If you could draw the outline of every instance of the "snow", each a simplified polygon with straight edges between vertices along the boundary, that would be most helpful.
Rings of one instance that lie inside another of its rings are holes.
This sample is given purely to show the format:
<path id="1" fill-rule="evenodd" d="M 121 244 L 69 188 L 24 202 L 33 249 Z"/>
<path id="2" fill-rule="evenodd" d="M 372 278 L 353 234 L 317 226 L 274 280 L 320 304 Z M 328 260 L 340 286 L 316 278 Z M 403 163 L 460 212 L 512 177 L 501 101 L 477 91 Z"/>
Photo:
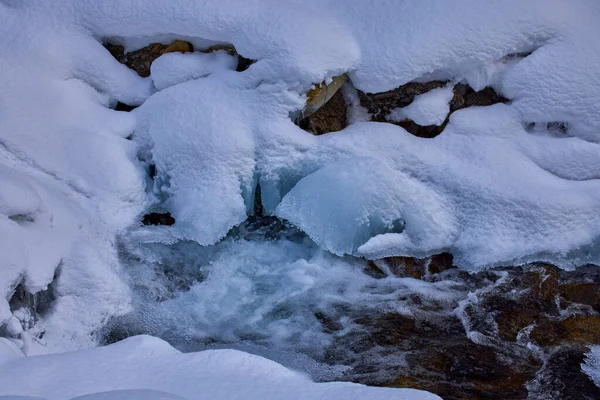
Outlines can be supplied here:
<path id="1" fill-rule="evenodd" d="M 155 87 L 159 90 L 187 81 L 205 77 L 215 72 L 225 70 L 235 70 L 237 65 L 237 61 L 235 57 L 229 55 L 224 51 L 217 51 L 207 54 L 197 52 L 195 53 L 168 53 L 161 56 L 154 61 L 151 66 L 151 76 Z"/>
<path id="2" fill-rule="evenodd" d="M 444 88 L 434 89 L 421 95 L 416 96 L 413 102 L 408 106 L 392 110 L 388 117 L 389 120 L 396 121 L 410 120 L 419 125 L 426 126 L 435 125 L 440 126 L 445 120 L 450 111 L 449 104 L 454 95 L 453 89 L 453 85 L 449 85 Z"/>
<path id="3" fill-rule="evenodd" d="M 590 352 L 586 356 L 584 363 L 582 365 L 582 369 L 592 380 L 596 385 L 600 387 L 600 346 L 594 345 L 596 346 L 590 346 Z"/>
<path id="4" fill-rule="evenodd" d="M 399 389 L 368 387 L 351 383 L 314 383 L 301 374 L 293 372 L 270 360 L 234 350 L 215 350 L 182 354 L 162 340 L 148 336 L 136 336 L 106 347 L 82 351 L 42 356 L 23 357 L 0 364 L 0 395 L 15 395 L 42 396 L 49 400 L 70 399 L 93 394 L 83 399 L 117 399 L 130 400 L 148 398 L 157 400 L 196 399 L 199 393 L 204 397 L 214 399 L 359 399 L 365 398 L 374 399 L 432 400 L 440 397 L 425 392 L 411 389 Z M 142 387 L 153 392 L 134 390 Z M 110 391 L 122 391 L 115 393 L 95 394 Z M 150 393 L 152 397 L 143 397 Z"/>

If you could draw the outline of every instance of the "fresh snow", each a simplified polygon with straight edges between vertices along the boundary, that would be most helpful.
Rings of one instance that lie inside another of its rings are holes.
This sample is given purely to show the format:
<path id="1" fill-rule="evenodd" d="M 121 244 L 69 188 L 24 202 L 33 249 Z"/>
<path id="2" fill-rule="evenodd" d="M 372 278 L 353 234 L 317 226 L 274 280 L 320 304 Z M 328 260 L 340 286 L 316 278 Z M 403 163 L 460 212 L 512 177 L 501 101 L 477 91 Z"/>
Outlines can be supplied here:
<path id="1" fill-rule="evenodd" d="M 48 400 L 76 399 L 81 400 L 133 400 L 150 399 L 155 400 L 196 399 L 200 397 L 212 399 L 304 399 L 308 400 L 319 399 L 363 399 L 436 400 L 438 396 L 418 390 L 369 387 L 352 383 L 314 383 L 300 373 L 293 372 L 274 362 L 261 357 L 233 350 L 215 350 L 183 354 L 162 340 L 148 336 L 138 336 L 101 348 L 53 355 L 22 357 L 6 361 L 0 358 L 0 394 L 9 396 L 20 395 L 43 397 Z"/>
<path id="2" fill-rule="evenodd" d="M 452 85 L 448 85 L 447 87 L 443 88 L 434 89 L 424 94 L 416 96 L 413 102 L 406 107 L 394 109 L 388 117 L 389 120 L 394 121 L 412 120 L 419 125 L 426 126 L 435 125 L 440 126 L 445 120 L 450 111 L 449 104 L 454 94 Z"/>
<path id="3" fill-rule="evenodd" d="M 215 72 L 225 70 L 235 70 L 237 63 L 237 58 L 229 55 L 224 51 L 216 51 L 210 54 L 198 53 L 167 53 L 157 58 L 151 65 L 151 77 L 155 87 L 159 90 L 187 81 L 206 77 Z"/>

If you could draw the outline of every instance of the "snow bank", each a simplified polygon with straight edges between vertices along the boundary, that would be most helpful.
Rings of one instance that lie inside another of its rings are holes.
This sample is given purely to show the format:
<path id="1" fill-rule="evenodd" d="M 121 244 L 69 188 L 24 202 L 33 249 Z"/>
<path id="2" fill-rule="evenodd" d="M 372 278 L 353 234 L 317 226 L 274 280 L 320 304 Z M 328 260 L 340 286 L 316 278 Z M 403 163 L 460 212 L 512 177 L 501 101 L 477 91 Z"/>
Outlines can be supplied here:
<path id="1" fill-rule="evenodd" d="M 375 388 L 349 383 L 314 383 L 302 375 L 291 371 L 272 361 L 256 356 L 233 350 L 216 350 L 184 354 L 180 353 L 162 340 L 148 336 L 138 336 L 101 348 L 83 351 L 43 356 L 23 357 L 0 364 L 0 393 L 6 395 L 43 396 L 49 400 L 61 400 L 75 397 L 82 400 L 120 399 L 127 400 L 141 399 L 172 400 L 181 398 L 197 399 L 200 392 L 205 398 L 218 399 L 395 399 L 414 400 L 439 399 L 439 397 L 426 392 L 410 389 Z M 120 392 L 101 394 L 110 391 Z"/>
<path id="2" fill-rule="evenodd" d="M 599 260 L 600 236 L 599 224 L 600 186 L 598 181 L 600 146 L 579 139 L 532 135 L 526 132 L 515 111 L 509 106 L 500 104 L 491 107 L 467 109 L 453 114 L 444 133 L 433 139 L 418 138 L 393 125 L 371 123 L 357 124 L 341 132 L 325 136 L 305 154 L 305 160 L 291 168 L 306 171 L 306 176 L 283 199 L 275 213 L 302 228 L 320 245 L 337 254 L 358 254 L 372 259 L 395 255 L 424 256 L 443 251 L 453 252 L 457 265 L 472 269 L 488 266 L 542 260 L 569 267 Z M 388 231 L 381 231 L 382 221 Z M 345 162 L 338 169 L 332 166 Z M 363 159 L 373 160 L 365 165 Z M 369 236 L 374 238 L 363 242 Z"/>

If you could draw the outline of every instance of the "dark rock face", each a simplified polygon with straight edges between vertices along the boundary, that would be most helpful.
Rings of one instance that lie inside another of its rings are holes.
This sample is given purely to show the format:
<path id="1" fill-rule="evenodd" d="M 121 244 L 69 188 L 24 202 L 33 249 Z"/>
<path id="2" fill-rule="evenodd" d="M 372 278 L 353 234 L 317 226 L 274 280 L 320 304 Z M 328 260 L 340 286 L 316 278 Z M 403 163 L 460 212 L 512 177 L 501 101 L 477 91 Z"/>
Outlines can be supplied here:
<path id="1" fill-rule="evenodd" d="M 325 105 L 309 116 L 300 121 L 299 126 L 303 129 L 313 133 L 315 135 L 319 135 L 331 132 L 341 131 L 343 129 L 348 125 L 347 120 L 347 106 L 341 91 L 337 91 Z"/>
<path id="2" fill-rule="evenodd" d="M 106 47 L 117 60 L 137 72 L 142 77 L 150 77 L 150 69 L 152 62 L 163 54 L 168 46 L 158 43 L 154 43 L 141 49 L 128 53 L 124 53 L 124 47 L 119 45 L 114 45 L 108 44 Z"/>
<path id="3" fill-rule="evenodd" d="M 530 397 L 537 399 L 585 400 L 592 400 L 600 398 L 600 388 L 595 385 L 587 375 L 581 373 L 581 365 L 584 361 L 585 355 L 588 350 L 584 347 L 580 346 L 568 346 L 559 349 L 552 353 L 538 373 L 534 381 L 530 383 L 529 387 Z"/>
<path id="4" fill-rule="evenodd" d="M 443 81 L 432 81 L 427 83 L 411 82 L 393 90 L 386 92 L 372 94 L 368 94 L 361 91 L 358 92 L 360 100 L 362 106 L 365 107 L 372 116 L 372 120 L 382 122 L 386 121 L 386 116 L 395 108 L 408 106 L 413 101 L 416 96 L 423 94 L 437 88 L 443 87 L 448 83 Z"/>
<path id="5" fill-rule="evenodd" d="M 142 221 L 143 225 L 163 225 L 170 226 L 174 224 L 175 220 L 168 211 L 165 213 L 151 213 L 144 215 Z"/>

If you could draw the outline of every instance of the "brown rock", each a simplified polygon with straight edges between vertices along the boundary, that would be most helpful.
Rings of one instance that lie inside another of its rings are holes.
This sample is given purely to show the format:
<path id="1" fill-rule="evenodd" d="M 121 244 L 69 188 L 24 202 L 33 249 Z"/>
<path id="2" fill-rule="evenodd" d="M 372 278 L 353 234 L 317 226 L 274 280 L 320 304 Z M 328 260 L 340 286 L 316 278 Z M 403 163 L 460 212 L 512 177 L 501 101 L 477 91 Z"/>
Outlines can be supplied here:
<path id="1" fill-rule="evenodd" d="M 347 106 L 343 94 L 338 90 L 327 103 L 309 116 L 301 120 L 299 124 L 301 128 L 310 132 L 316 135 L 339 131 L 343 129 L 348 125 L 347 118 Z"/>
<path id="2" fill-rule="evenodd" d="M 193 51 L 193 46 L 189 43 L 181 40 L 177 40 L 167 46 L 160 43 L 154 43 L 132 52 L 124 53 L 124 46 L 108 44 L 105 46 L 109 51 L 118 61 L 134 70 L 142 77 L 146 77 L 150 76 L 150 70 L 152 62 L 163 54 L 170 52 L 186 52 Z"/>
<path id="3" fill-rule="evenodd" d="M 186 41 L 178 40 L 176 40 L 164 49 L 163 54 L 166 53 L 179 52 L 184 53 L 189 52 L 193 52 L 193 48 L 192 44 Z"/>
<path id="4" fill-rule="evenodd" d="M 560 295 L 566 300 L 573 303 L 588 305 L 594 308 L 598 309 L 600 304 L 600 292 L 594 282 L 575 282 L 573 283 L 567 283 L 560 285 Z"/>
<path id="5" fill-rule="evenodd" d="M 161 55 L 163 54 L 167 46 L 159 43 L 153 43 L 141 49 L 125 54 L 123 46 L 106 45 L 108 49 L 118 61 L 126 65 L 137 72 L 142 77 L 146 77 L 150 76 L 150 68 L 153 61 Z"/>
<path id="6" fill-rule="evenodd" d="M 364 107 L 372 114 L 372 121 L 386 122 L 385 116 L 389 114 L 393 108 L 404 107 L 410 104 L 414 99 L 418 95 L 425 93 L 434 89 L 444 87 L 447 83 L 443 81 L 432 81 L 426 83 L 414 82 L 410 82 L 396 89 L 386 92 L 371 94 L 358 91 L 361 104 Z"/>
<path id="7" fill-rule="evenodd" d="M 430 274 L 436 274 L 440 273 L 449 269 L 456 268 L 453 264 L 453 255 L 449 253 L 440 253 L 442 254 L 435 255 L 431 257 L 427 267 Z"/>
<path id="8" fill-rule="evenodd" d="M 302 113 L 302 119 L 306 118 L 317 111 L 327 103 L 348 80 L 348 76 L 345 74 L 331 78 L 333 79 L 329 84 L 322 82 L 308 92 L 307 95 L 306 105 Z"/>
<path id="9" fill-rule="evenodd" d="M 596 315 L 589 315 L 575 314 L 563 320 L 544 319 L 538 323 L 529 336 L 539 344 L 546 346 L 555 346 L 565 344 L 600 344 L 600 316 Z"/>

